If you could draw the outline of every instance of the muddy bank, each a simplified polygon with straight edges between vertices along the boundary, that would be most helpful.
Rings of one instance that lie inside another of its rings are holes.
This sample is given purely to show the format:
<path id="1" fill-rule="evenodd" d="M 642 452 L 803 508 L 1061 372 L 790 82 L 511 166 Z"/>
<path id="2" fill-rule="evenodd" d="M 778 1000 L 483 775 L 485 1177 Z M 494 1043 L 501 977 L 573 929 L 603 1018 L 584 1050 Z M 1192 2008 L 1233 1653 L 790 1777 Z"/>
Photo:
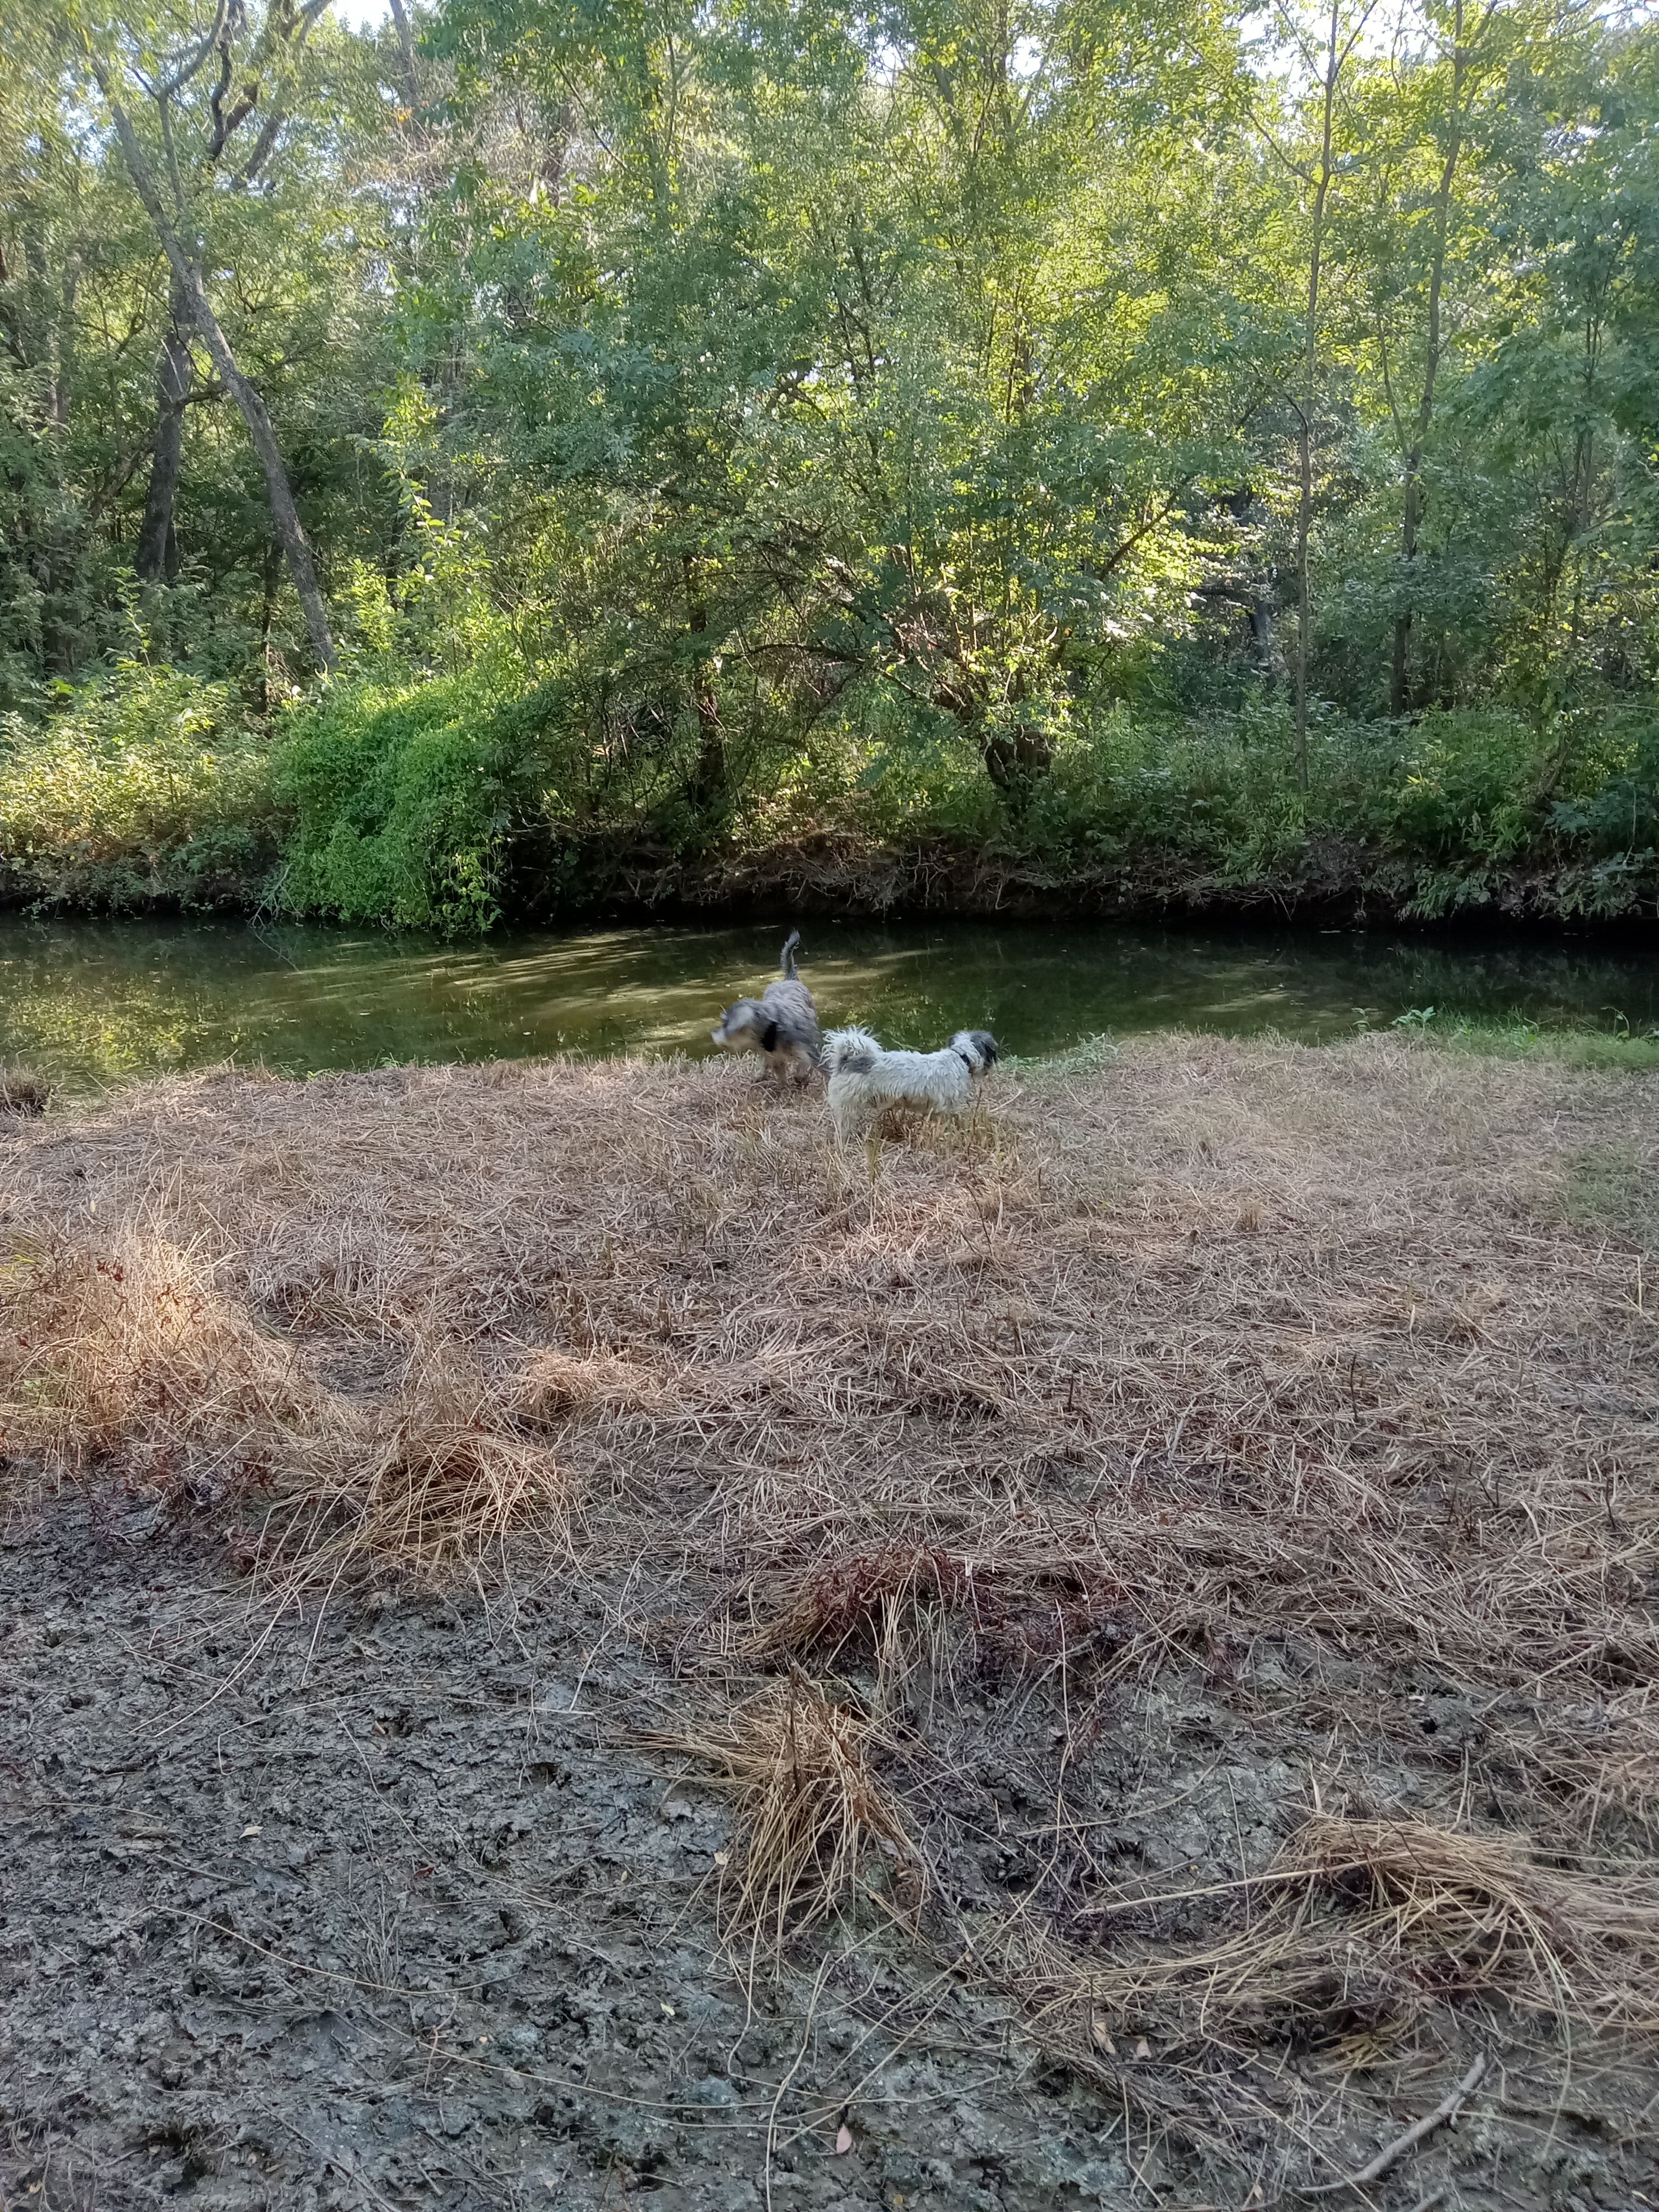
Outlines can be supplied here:
<path id="1" fill-rule="evenodd" d="M 1099 2201 L 1127 2181 L 1109 2117 L 999 2053 L 1001 2028 L 967 1996 L 927 1990 L 926 2038 L 903 2035 L 917 1978 L 877 1935 L 817 1994 L 805 1967 L 748 1993 L 719 1959 L 703 1886 L 732 1839 L 729 1808 L 696 1780 L 629 1749 L 628 1735 L 663 1699 L 662 1682 L 614 1637 L 597 1595 L 573 1603 L 566 1583 L 490 1608 L 464 1590 L 290 1620 L 250 1659 L 246 1593 L 210 1571 L 201 1532 L 167 1528 L 128 1496 L 102 1494 L 10 1532 L 3 1553 L 6 1808 L 0 2165 L 8 2203 L 114 2207 L 184 2202 L 211 2208 L 620 2203 L 637 2191 L 662 2208 L 761 2205 L 770 2174 L 775 2203 L 1039 2206 Z M 834 2154 L 844 2106 L 856 2142 Z"/>
<path id="2" fill-rule="evenodd" d="M 1418 928 L 1629 936 L 1646 940 L 1659 933 L 1659 868 L 1647 854 L 1502 866 L 1439 862 L 1331 836 L 1315 836 L 1285 865 L 1243 875 L 1201 858 L 1148 846 L 1104 856 L 930 838 L 912 843 L 883 843 L 848 830 L 756 846 L 717 840 L 703 851 L 654 842 L 633 831 L 551 844 L 539 831 L 511 842 L 501 858 L 498 921 L 509 927 L 627 919 L 816 918 L 999 917 L 1028 920 L 1305 925 L 1308 928 Z M 331 921 L 309 910 L 297 917 L 284 902 L 283 871 L 264 853 L 253 870 L 205 869 L 182 883 L 165 868 L 135 864 L 112 883 L 64 882 L 0 857 L 0 909 L 53 915 L 190 915 Z"/>
<path id="3" fill-rule="evenodd" d="M 817 1100 L 764 1097 L 732 1066 L 549 1065 L 172 1082 L 5 1136 L 0 1382 L 7 1457 L 0 1725 L 8 1843 L 0 1886 L 0 2177 L 9 2202 L 83 2206 L 920 2206 L 1267 2204 L 1360 2173 L 1488 2058 L 1458 2112 L 1339 2202 L 1625 2207 L 1651 2188 L 1659 1881 L 1650 1828 L 1659 1761 L 1646 1688 L 1659 1656 L 1652 1079 L 1458 1060 L 1384 1037 L 1324 1051 L 1165 1038 L 996 1081 L 968 1129 L 915 1128 L 871 1161 L 835 1153 Z"/>
<path id="4" fill-rule="evenodd" d="M 3 1552 L 6 1811 L 0 2168 L 9 2204 L 247 2208 L 648 2203 L 666 2208 L 916 2206 L 926 2212 L 1229 2202 L 1233 2167 L 1159 2122 L 1167 2050 L 1124 2055 L 1153 2109 L 1125 2106 L 1027 2040 L 1020 2006 L 975 1988 L 969 1959 L 946 1973 L 878 1922 L 750 1988 L 721 1954 L 708 1884 L 733 1840 L 730 1806 L 698 1778 L 629 1748 L 641 1714 L 666 1715 L 661 1678 L 608 1637 L 605 1607 L 549 1589 L 493 1610 L 464 1592 L 290 1620 L 250 1661 L 245 1594 L 207 1572 L 200 1535 L 167 1530 L 129 1498 L 106 1495 L 11 1532 Z M 1447 2182 L 1466 2204 L 1626 2205 L 1650 2172 L 1650 2065 L 1612 2045 L 1580 2050 L 1565 2093 L 1554 2039 L 1505 2016 L 1478 2022 L 1504 2059 L 1502 2074 L 1378 2201 L 1410 2204 Z M 1115 1733 L 1109 1815 L 1095 1817 L 1115 1866 L 1166 1871 L 1178 1889 L 1202 1888 L 1272 1843 L 1304 1745 L 1264 1744 L 1194 1681 Z M 981 1711 L 958 1738 L 980 1769 L 959 1809 L 986 1825 L 951 1871 L 963 1905 L 1007 1909 L 1054 1851 L 1039 1790 L 1059 1715 L 1045 1699 L 1023 1756 Z M 1347 2096 L 1327 2152 L 1354 2163 L 1437 2100 L 1454 2072 L 1428 2052 Z M 1445 1692 L 1415 1706 L 1467 1747 L 1468 1702 Z"/>
<path id="5" fill-rule="evenodd" d="M 1293 864 L 1244 877 L 1156 847 L 1103 859 L 931 840 L 911 846 L 877 845 L 853 836 L 836 834 L 751 850 L 724 847 L 704 856 L 600 845 L 565 852 L 556 863 L 526 854 L 510 874 L 509 909 L 515 920 L 564 919 L 586 912 L 717 914 L 762 911 L 811 916 L 1000 915 L 1047 921 L 1070 918 L 1131 921 L 1296 921 L 1312 927 L 1522 927 L 1544 932 L 1620 930 L 1650 935 L 1659 927 L 1659 871 L 1645 855 L 1501 867 L 1449 866 L 1325 835 L 1310 840 Z"/>

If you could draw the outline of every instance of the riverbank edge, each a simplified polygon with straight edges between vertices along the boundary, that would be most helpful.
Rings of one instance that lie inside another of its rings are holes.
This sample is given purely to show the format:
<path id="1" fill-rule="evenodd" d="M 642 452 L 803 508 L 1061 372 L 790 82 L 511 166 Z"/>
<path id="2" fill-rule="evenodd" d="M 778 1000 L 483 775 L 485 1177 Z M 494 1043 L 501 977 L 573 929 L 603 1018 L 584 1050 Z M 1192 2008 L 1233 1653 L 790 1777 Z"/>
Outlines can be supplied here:
<path id="1" fill-rule="evenodd" d="M 1648 858 L 1510 870 L 1445 869 L 1336 840 L 1310 840 L 1297 866 L 1247 877 L 1194 866 L 1178 855 L 1149 853 L 1122 860 L 1071 865 L 1015 852 L 934 840 L 878 846 L 828 835 L 747 854 L 732 848 L 702 856 L 592 854 L 586 876 L 589 910 L 699 914 L 757 909 L 866 918 L 908 915 L 1050 921 L 1304 922 L 1313 927 L 1480 929 L 1518 925 L 1553 931 L 1617 930 L 1659 936 L 1659 866 Z"/>
<path id="2" fill-rule="evenodd" d="M 1334 838 L 1310 839 L 1296 866 L 1241 876 L 1156 850 L 1099 861 L 1075 861 L 935 837 L 888 843 L 835 830 L 749 848 L 732 841 L 698 854 L 605 836 L 551 847 L 538 837 L 505 854 L 495 927 L 512 927 L 622 916 L 706 920 L 763 910 L 808 918 L 891 919 L 914 917 L 1304 924 L 1311 927 L 1540 931 L 1659 936 L 1659 858 L 1647 853 L 1527 867 L 1444 866 Z M 187 878 L 159 853 L 142 870 L 129 864 L 53 885 L 39 870 L 0 854 L 0 910 L 113 917 L 142 914 L 213 915 L 374 926 L 376 917 L 316 912 L 289 902 L 281 866 L 257 877 L 213 868 Z"/>
<path id="3" fill-rule="evenodd" d="M 1422 1018 L 1405 1018 L 1389 1031 L 1420 1054 L 1549 1064 L 1581 1071 L 1631 1076 L 1659 1074 L 1659 1030 L 1645 1033 L 1567 1026 L 1546 1029 L 1522 1021 L 1505 1023 L 1436 1018 L 1431 1008 Z M 56 1079 L 26 1058 L 0 1059 L 0 1136 L 49 1115 L 55 1123 L 83 1121 L 106 1108 L 113 1096 L 153 1082 L 205 1073 L 257 1073 L 264 1080 L 300 1084 L 385 1071 L 389 1066 L 405 1072 L 442 1066 L 508 1067 L 562 1059 L 590 1066 L 636 1058 L 626 1053 L 605 1053 L 582 1062 L 578 1055 L 535 1054 L 525 1060 L 377 1062 L 370 1068 L 317 1070 L 305 1073 L 271 1067 L 262 1059 L 207 1068 L 153 1071 L 129 1084 L 81 1085 Z M 1089 1072 L 1128 1045 L 1159 1031 L 1126 1030 L 1101 1032 L 1046 1053 L 1001 1056 L 1010 1072 L 1052 1080 Z M 1259 1034 L 1262 1041 L 1328 1052 L 1352 1041 L 1353 1031 L 1317 1041 L 1288 1039 L 1270 1030 Z M 1219 1033 L 1180 1029 L 1169 1032 L 1195 1041 Z"/>

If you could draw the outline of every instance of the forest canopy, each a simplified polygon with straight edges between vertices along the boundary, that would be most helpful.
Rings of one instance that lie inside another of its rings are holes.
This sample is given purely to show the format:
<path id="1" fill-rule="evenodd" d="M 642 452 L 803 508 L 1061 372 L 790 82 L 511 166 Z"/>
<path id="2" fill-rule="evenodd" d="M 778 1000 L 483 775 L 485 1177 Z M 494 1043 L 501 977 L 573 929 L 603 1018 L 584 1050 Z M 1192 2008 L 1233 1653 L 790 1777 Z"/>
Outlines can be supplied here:
<path id="1" fill-rule="evenodd" d="M 827 0 L 447 0 L 354 31 L 319 0 L 147 0 L 123 11 L 19 0 L 0 101 L 0 871 L 12 896 L 92 902 L 260 903 L 343 918 L 468 928 L 608 890 L 813 883 L 842 897 L 927 853 L 939 881 L 1181 900 L 1333 891 L 1425 915 L 1503 898 L 1571 914 L 1653 904 L 1659 815 L 1659 33 L 1647 15 L 1536 0 L 1325 0 L 1242 11 L 1217 0 L 912 0 L 852 8 Z"/>

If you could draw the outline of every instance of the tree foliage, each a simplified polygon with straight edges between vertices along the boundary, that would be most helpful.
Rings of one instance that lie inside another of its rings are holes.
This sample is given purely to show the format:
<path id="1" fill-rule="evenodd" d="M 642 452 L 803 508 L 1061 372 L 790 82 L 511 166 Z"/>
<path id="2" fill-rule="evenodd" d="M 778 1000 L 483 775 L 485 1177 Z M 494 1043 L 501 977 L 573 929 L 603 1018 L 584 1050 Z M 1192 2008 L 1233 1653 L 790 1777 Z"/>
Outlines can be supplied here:
<path id="1" fill-rule="evenodd" d="M 848 9 L 830 0 L 451 0 L 356 33 L 292 0 L 151 0 L 118 23 L 33 0 L 32 63 L 0 85 L 0 701 L 35 726 L 164 667 L 215 687 L 278 752 L 271 784 L 290 822 L 283 896 L 343 915 L 474 926 L 565 879 L 573 851 L 599 844 L 654 859 L 842 831 L 1018 846 L 1081 870 L 1152 848 L 1231 880 L 1289 867 L 1324 833 L 1420 866 L 1429 902 L 1484 895 L 1493 869 L 1550 860 L 1631 897 L 1653 858 L 1659 393 L 1659 33 L 1557 0 L 1281 0 L 1271 19 L 1212 0 L 898 0 Z M 231 368 L 263 408 L 327 608 L 310 623 L 270 463 Z M 183 298 L 171 224 L 201 279 L 201 304 Z"/>

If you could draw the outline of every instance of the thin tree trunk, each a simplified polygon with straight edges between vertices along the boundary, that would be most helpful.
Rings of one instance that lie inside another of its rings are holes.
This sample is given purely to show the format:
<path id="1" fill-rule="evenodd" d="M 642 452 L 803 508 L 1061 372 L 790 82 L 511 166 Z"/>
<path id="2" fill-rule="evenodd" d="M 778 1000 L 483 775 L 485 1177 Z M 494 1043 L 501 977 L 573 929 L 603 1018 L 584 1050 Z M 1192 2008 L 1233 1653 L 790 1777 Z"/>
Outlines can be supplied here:
<path id="1" fill-rule="evenodd" d="M 411 24 L 404 0 L 389 0 L 396 33 L 411 117 L 417 118 L 424 103 Z"/>
<path id="2" fill-rule="evenodd" d="M 1367 0 L 1345 40 L 1341 37 L 1343 0 L 1328 0 L 1327 64 L 1322 83 L 1322 137 L 1311 232 L 1304 339 L 1303 390 L 1298 413 L 1299 493 L 1297 528 L 1297 631 L 1294 681 L 1294 718 L 1296 765 L 1299 789 L 1305 800 L 1309 790 L 1308 684 L 1310 635 L 1310 540 L 1314 500 L 1313 418 L 1317 388 L 1319 306 L 1322 276 L 1322 252 L 1328 198 L 1334 173 L 1334 111 L 1340 77 L 1376 1 Z"/>
<path id="3" fill-rule="evenodd" d="M 185 409 L 192 378 L 192 366 L 186 336 L 190 311 L 176 276 L 172 283 L 168 323 L 163 335 L 156 372 L 156 423 L 149 477 L 135 560 L 136 575 L 145 585 L 172 580 L 177 567 L 174 527 L 174 507 L 181 466 Z"/>
<path id="4" fill-rule="evenodd" d="M 689 635 L 702 640 L 702 647 L 695 652 L 692 665 L 692 686 L 699 730 L 699 745 L 687 793 L 694 807 L 701 813 L 714 806 L 724 795 L 727 777 L 726 745 L 712 665 L 706 650 L 709 614 L 694 558 L 686 556 L 684 563 Z"/>
<path id="5" fill-rule="evenodd" d="M 1407 602 L 1395 619 L 1390 687 L 1390 714 L 1398 720 L 1411 709 L 1410 647 L 1413 617 L 1408 583 L 1417 556 L 1422 512 L 1421 466 L 1431 423 L 1435 391 L 1443 347 L 1442 307 L 1451 198 L 1462 149 L 1463 133 L 1462 99 L 1468 58 L 1463 42 L 1464 0 L 1455 0 L 1450 137 L 1445 148 L 1437 195 L 1433 251 L 1430 276 L 1424 381 L 1413 438 L 1407 454 L 1401 532 L 1402 563 L 1407 584 Z"/>
<path id="6" fill-rule="evenodd" d="M 282 558 L 280 549 L 273 545 L 267 549 L 262 565 L 262 599 L 260 638 L 259 712 L 262 720 L 269 720 L 270 708 L 271 631 Z"/>
<path id="7" fill-rule="evenodd" d="M 1298 441 L 1300 482 L 1296 548 L 1297 588 L 1297 621 L 1294 691 L 1294 750 L 1298 789 L 1305 799 L 1310 786 L 1307 699 L 1310 648 L 1310 597 L 1309 550 L 1313 489 L 1313 480 L 1310 424 L 1306 409 L 1301 413 Z"/>
<path id="8" fill-rule="evenodd" d="M 52 374 L 47 403 L 49 419 L 58 429 L 68 428 L 71 405 L 71 386 L 76 335 L 74 317 L 81 268 L 78 247 L 70 252 L 64 271 L 61 287 L 61 305 L 54 338 Z"/>
<path id="9" fill-rule="evenodd" d="M 1324 222 L 1332 170 L 1333 112 L 1336 76 L 1337 9 L 1334 1 L 1331 15 L 1331 51 L 1325 86 L 1321 166 L 1316 193 L 1310 251 L 1305 326 L 1303 392 L 1298 415 L 1299 492 L 1297 527 L 1297 628 L 1294 702 L 1295 756 L 1298 788 L 1305 799 L 1310 784 L 1308 737 L 1308 678 L 1310 630 L 1310 542 L 1314 495 L 1313 416 L 1316 393 L 1318 310 L 1322 276 Z"/>
<path id="10" fill-rule="evenodd" d="M 1402 560 L 1407 580 L 1407 602 L 1397 613 L 1394 628 L 1390 683 L 1390 716 L 1398 720 L 1411 710 L 1410 649 L 1413 616 L 1409 594 L 1409 580 L 1417 554 L 1419 516 L 1419 488 L 1417 471 L 1420 464 L 1420 450 L 1415 449 L 1407 456 L 1401 538 Z"/>
<path id="11" fill-rule="evenodd" d="M 337 657 L 311 550 L 301 526 L 276 433 L 259 393 L 240 370 L 206 294 L 198 269 L 170 222 L 150 167 L 124 107 L 114 97 L 106 74 L 94 60 L 94 68 L 105 96 L 131 177 L 188 304 L 190 320 L 205 344 L 220 378 L 240 411 L 265 475 L 274 526 L 303 611 L 314 657 L 324 672 L 332 672 Z"/>

